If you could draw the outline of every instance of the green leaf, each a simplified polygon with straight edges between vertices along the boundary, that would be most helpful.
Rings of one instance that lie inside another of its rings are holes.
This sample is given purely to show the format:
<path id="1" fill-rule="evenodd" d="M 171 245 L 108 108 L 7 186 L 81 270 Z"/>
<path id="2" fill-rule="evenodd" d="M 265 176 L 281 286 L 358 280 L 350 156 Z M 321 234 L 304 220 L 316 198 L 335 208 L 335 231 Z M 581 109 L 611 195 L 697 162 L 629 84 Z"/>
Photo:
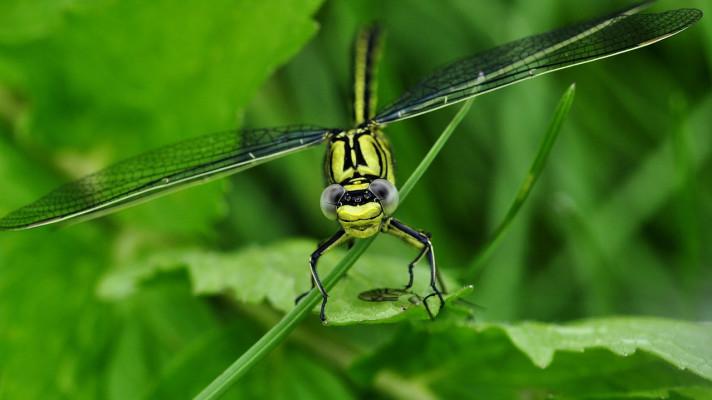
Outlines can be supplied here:
<path id="1" fill-rule="evenodd" d="M 118 300 L 136 293 L 141 284 L 164 272 L 185 268 L 189 271 L 194 293 L 198 295 L 213 295 L 228 294 L 237 301 L 256 304 L 266 301 L 281 311 L 287 312 L 293 308 L 296 296 L 309 289 L 309 278 L 307 261 L 299 262 L 294 260 L 303 260 L 318 246 L 315 241 L 294 239 L 266 246 L 253 245 L 232 253 L 220 253 L 201 250 L 176 250 L 155 254 L 144 260 L 117 270 L 105 277 L 99 288 L 99 294 L 104 298 Z M 366 253 L 330 293 L 330 299 L 327 308 L 329 324 L 340 325 L 369 322 L 374 323 L 394 322 L 405 319 L 427 319 L 428 315 L 422 305 L 422 298 L 429 294 L 427 265 L 423 263 L 415 268 L 415 282 L 413 290 L 399 296 L 392 301 L 364 301 L 359 298 L 360 294 L 378 288 L 401 289 L 408 280 L 407 267 L 411 259 L 407 258 Z M 344 257 L 346 250 L 336 249 L 320 258 L 319 271 L 325 275 L 331 272 L 338 261 Z M 472 291 L 470 287 L 465 287 L 446 296 L 448 303 Z M 457 285 L 445 275 L 447 287 L 453 288 Z M 428 300 L 433 312 L 437 311 L 437 301 Z"/>
<path id="2" fill-rule="evenodd" d="M 140 398 L 155 385 L 157 380 L 175 361 L 179 354 L 189 349 L 209 335 L 220 329 L 220 321 L 211 311 L 209 305 L 193 297 L 190 292 L 185 272 L 180 271 L 147 283 L 141 292 L 121 304 L 117 313 L 121 318 L 121 326 L 117 329 L 115 343 L 110 352 L 107 375 L 107 389 L 108 397 L 113 399 Z M 235 340 L 239 344 L 240 337 L 236 335 Z M 190 382 L 185 383 L 190 386 Z"/>
<path id="3" fill-rule="evenodd" d="M 146 281 L 139 292 L 121 302 L 118 308 L 122 320 L 109 354 L 106 391 L 108 399 L 156 399 L 189 398 L 200 390 L 238 354 L 244 352 L 263 332 L 262 324 L 254 319 L 237 315 L 222 316 L 213 312 L 211 304 L 192 295 L 186 270 L 175 270 Z M 285 346 L 282 351 L 268 358 L 265 363 L 251 371 L 245 384 L 226 392 L 227 398 L 270 398 L 283 399 L 292 398 L 305 399 L 323 397 L 330 392 L 338 399 L 353 398 L 342 377 L 299 348 Z M 313 385 L 316 380 L 322 384 Z"/>
<path id="4" fill-rule="evenodd" d="M 286 345 L 283 350 L 266 359 L 264 363 L 248 373 L 243 383 L 228 390 L 222 398 L 229 399 L 302 399 L 306 400 L 318 398 L 341 399 L 353 399 L 352 389 L 345 384 L 343 378 L 328 365 L 299 349 Z M 255 328 L 240 326 L 250 322 L 241 320 L 242 324 L 234 323 L 220 330 L 206 335 L 179 352 L 163 373 L 158 384 L 144 398 L 151 399 L 189 398 L 194 395 L 229 363 L 235 354 L 243 352 L 250 342 L 257 339 Z M 195 365 L 201 365 L 196 371 Z"/>
<path id="5" fill-rule="evenodd" d="M 694 393 L 712 394 L 712 324 L 649 318 L 622 317 L 587 320 L 563 325 L 527 322 L 518 324 L 474 323 L 445 323 L 427 327 L 406 329 L 389 344 L 358 361 L 352 372 L 363 383 L 377 381 L 392 371 L 397 371 L 406 379 L 411 378 L 442 398 L 619 398 L 624 397 L 647 398 L 665 398 L 671 393 L 690 395 Z"/>
<path id="6" fill-rule="evenodd" d="M 41 231 L 8 234 L 0 238 L 0 351 L 1 397 L 12 398 L 95 398 L 102 382 L 100 375 L 111 332 L 113 318 L 106 305 L 95 301 L 94 290 L 98 278 L 103 272 L 103 266 L 108 264 L 109 242 L 101 231 L 90 225 L 69 229 L 61 233 Z"/>
<path id="7" fill-rule="evenodd" d="M 207 5 L 197 1 L 181 2 L 101 1 L 88 4 L 63 0 L 18 2 L 11 0 L 0 5 L 0 23 L 0 176 L 3 183 L 0 214 L 25 204 L 64 181 L 152 147 L 210 131 L 234 128 L 241 122 L 236 116 L 267 78 L 301 48 L 317 30 L 312 16 L 321 2 L 317 0 L 248 2 L 220 1 Z M 225 213 L 224 181 L 174 195 L 115 217 L 135 229 L 116 240 L 115 230 L 101 223 L 29 232 L 4 233 L 0 239 L 0 397 L 17 398 L 133 398 L 156 380 L 159 367 L 211 325 L 194 310 L 201 301 L 187 296 L 188 302 L 180 304 L 170 293 L 160 292 L 149 304 L 172 301 L 163 311 L 150 315 L 151 306 L 117 319 L 116 310 L 125 308 L 126 301 L 113 307 L 96 300 L 95 288 L 104 268 L 134 250 L 132 242 L 148 236 L 139 231 L 150 230 L 172 235 L 212 234 L 214 221 Z M 224 367 L 224 363 L 217 363 L 206 380 Z M 193 382 L 195 392 L 206 382 Z M 160 332 L 146 340 L 145 333 Z M 261 40 L 251 40 L 259 30 Z"/>
<path id="8" fill-rule="evenodd" d="M 104 232 L 96 226 L 79 226 L 60 231 L 5 232 L 0 239 L 0 398 L 96 398 L 102 381 L 100 373 L 103 363 L 112 324 L 114 320 L 106 305 L 95 301 L 94 292 L 98 278 L 104 273 L 104 266 L 109 265 L 110 242 Z M 51 182 L 51 175 L 37 166 L 33 160 L 18 152 L 11 142 L 2 115 L 0 119 L 0 179 L 4 191 L 0 198 L 0 215 L 17 205 L 13 202 L 33 200 L 33 186 Z"/>
<path id="9" fill-rule="evenodd" d="M 582 351 L 591 347 L 604 347 L 621 356 L 627 356 L 641 350 L 654 354 L 683 370 L 687 369 L 712 381 L 712 323 L 697 323 L 651 318 L 610 318 L 563 326 L 538 323 L 526 323 L 502 327 L 517 347 L 529 356 L 537 366 L 544 368 L 551 364 L 555 351 Z"/>
<path id="10" fill-rule="evenodd" d="M 8 44 L 2 48 L 2 60 L 8 65 L 0 70 L 0 84 L 11 81 L 13 89 L 31 106 L 18 137 L 33 147 L 44 150 L 42 155 L 69 177 L 77 177 L 143 151 L 208 132 L 236 128 L 240 122 L 237 116 L 276 69 L 298 52 L 318 30 L 312 18 L 321 0 L 274 0 L 257 2 L 224 0 L 213 1 L 209 6 L 195 0 L 177 3 L 165 0 L 147 2 L 129 0 L 101 2 L 72 7 L 57 2 L 49 24 L 55 26 L 45 39 L 19 45 Z M 178 235 L 211 235 L 214 231 L 212 224 L 227 213 L 224 195 L 225 182 L 221 181 L 168 196 L 119 214 L 115 217 L 134 228 Z M 40 7 L 17 5 L 18 12 L 33 14 L 32 10 Z M 61 182 L 57 181 L 35 193 L 38 197 Z M 253 40 L 255 32 L 260 32 L 258 40 Z M 69 22 L 59 24 L 61 18 Z"/>

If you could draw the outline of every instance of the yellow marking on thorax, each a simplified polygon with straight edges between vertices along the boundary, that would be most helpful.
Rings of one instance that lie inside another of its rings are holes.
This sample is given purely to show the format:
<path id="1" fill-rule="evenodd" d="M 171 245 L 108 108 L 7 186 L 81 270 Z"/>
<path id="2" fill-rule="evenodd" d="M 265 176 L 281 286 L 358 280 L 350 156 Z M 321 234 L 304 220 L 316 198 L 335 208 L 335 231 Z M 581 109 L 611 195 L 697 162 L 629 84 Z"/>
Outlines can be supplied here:
<path id="1" fill-rule="evenodd" d="M 354 169 L 350 167 L 345 169 L 343 168 L 346 155 L 346 145 L 342 142 L 334 142 L 329 145 L 326 163 L 326 170 L 327 178 L 330 183 L 341 183 L 353 176 Z"/>
<path id="2" fill-rule="evenodd" d="M 387 170 L 389 166 L 381 165 L 381 160 L 385 161 L 384 152 L 375 138 L 371 135 L 363 135 L 358 140 L 361 150 L 361 152 L 366 163 L 365 165 L 361 164 L 357 166 L 357 171 L 362 175 L 375 175 L 380 177 L 384 177 L 383 174 L 382 167 Z"/>

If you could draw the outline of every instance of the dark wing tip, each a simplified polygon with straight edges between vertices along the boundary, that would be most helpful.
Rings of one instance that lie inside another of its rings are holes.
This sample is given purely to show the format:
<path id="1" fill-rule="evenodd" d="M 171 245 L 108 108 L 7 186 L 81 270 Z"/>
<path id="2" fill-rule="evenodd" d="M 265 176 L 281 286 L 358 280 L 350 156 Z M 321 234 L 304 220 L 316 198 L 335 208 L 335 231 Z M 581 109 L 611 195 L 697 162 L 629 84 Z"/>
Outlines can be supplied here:
<path id="1" fill-rule="evenodd" d="M 662 14 L 671 14 L 675 15 L 677 19 L 675 22 L 677 25 L 673 27 L 672 32 L 678 33 L 686 29 L 695 24 L 702 18 L 704 14 L 700 9 L 690 8 L 684 8 L 667 11 Z"/>
<path id="2" fill-rule="evenodd" d="M 698 22 L 704 15 L 703 11 L 699 9 L 691 8 L 687 8 L 689 9 L 682 9 L 688 12 L 688 16 L 690 17 L 689 21 L 689 25 L 692 25 Z"/>

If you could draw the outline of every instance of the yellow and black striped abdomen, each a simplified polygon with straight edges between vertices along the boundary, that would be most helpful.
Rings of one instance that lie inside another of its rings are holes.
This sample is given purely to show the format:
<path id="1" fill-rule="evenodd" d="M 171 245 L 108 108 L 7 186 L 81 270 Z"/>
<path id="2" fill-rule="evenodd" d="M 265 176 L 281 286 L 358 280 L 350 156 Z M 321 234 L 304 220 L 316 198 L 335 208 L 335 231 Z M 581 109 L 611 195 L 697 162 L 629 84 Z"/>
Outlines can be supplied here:
<path id="1" fill-rule="evenodd" d="M 337 183 L 344 185 L 360 184 L 380 178 L 387 179 L 395 185 L 395 179 L 392 156 L 389 144 L 383 133 L 374 128 L 367 127 L 341 132 L 332 136 L 329 140 L 325 162 L 325 173 L 329 184 Z"/>

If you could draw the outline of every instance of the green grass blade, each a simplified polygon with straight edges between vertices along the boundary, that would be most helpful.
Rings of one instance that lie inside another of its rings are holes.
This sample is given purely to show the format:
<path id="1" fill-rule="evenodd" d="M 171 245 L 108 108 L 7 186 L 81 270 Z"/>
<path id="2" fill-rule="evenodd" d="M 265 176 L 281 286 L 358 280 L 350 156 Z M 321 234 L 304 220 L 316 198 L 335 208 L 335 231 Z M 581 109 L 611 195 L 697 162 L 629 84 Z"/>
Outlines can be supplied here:
<path id="1" fill-rule="evenodd" d="M 195 399 L 204 400 L 218 398 L 242 376 L 267 355 L 284 340 L 300 321 L 304 319 L 319 302 L 321 297 L 318 291 L 313 290 L 297 305 L 253 345 L 197 395 Z M 452 133 L 462 120 L 471 106 L 472 100 L 468 100 L 460 109 L 400 190 L 401 204 L 423 175 Z M 332 289 L 338 281 L 368 248 L 376 236 L 358 242 L 322 281 L 324 287 L 328 290 Z"/>
<path id="2" fill-rule="evenodd" d="M 575 95 L 575 84 L 571 84 L 561 98 L 555 111 L 554 116 L 549 126 L 547 133 L 539 147 L 536 157 L 529 170 L 504 218 L 492 235 L 472 261 L 465 273 L 465 280 L 473 280 L 481 270 L 484 264 L 496 246 L 502 238 L 531 192 L 541 173 L 545 165 L 552 148 L 557 139 L 564 120 L 568 113 L 572 105 Z"/>

